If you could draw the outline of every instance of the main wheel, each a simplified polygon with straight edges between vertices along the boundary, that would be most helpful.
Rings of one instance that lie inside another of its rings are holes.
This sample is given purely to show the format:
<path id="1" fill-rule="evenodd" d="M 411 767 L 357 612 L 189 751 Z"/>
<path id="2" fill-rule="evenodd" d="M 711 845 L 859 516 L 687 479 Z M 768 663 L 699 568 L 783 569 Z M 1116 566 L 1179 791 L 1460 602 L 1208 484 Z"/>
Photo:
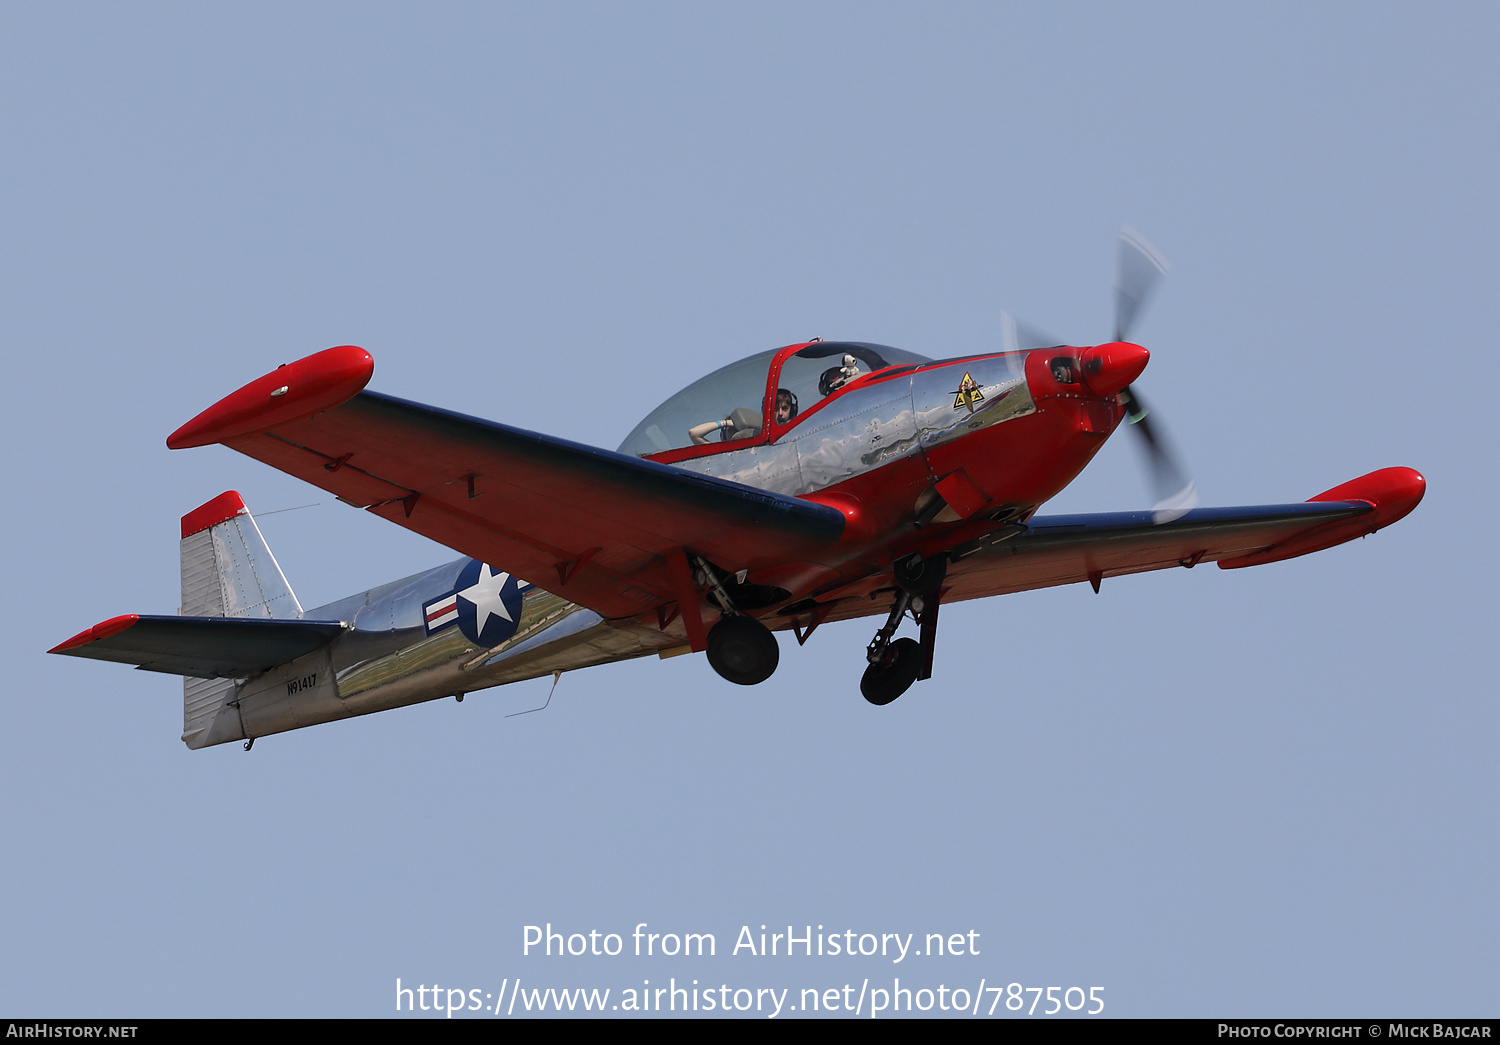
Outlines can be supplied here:
<path id="1" fill-rule="evenodd" d="M 909 638 L 900 638 L 889 644 L 883 652 L 879 661 L 869 666 L 862 677 L 860 687 L 865 699 L 874 705 L 883 706 L 892 702 L 904 693 L 916 679 L 920 671 L 922 654 L 919 643 Z"/>
<path id="2" fill-rule="evenodd" d="M 768 679 L 774 672 L 779 662 L 779 647 L 774 636 L 768 628 L 755 619 L 744 616 L 729 616 L 722 619 L 711 629 L 707 637 L 707 653 L 710 664 L 721 677 L 740 685 L 755 685 Z"/>
<path id="3" fill-rule="evenodd" d="M 936 592 L 943 582 L 946 576 L 948 560 L 946 555 L 939 554 L 912 562 L 912 556 L 898 560 L 893 565 L 894 579 L 901 589 L 914 596 L 926 596 Z"/>

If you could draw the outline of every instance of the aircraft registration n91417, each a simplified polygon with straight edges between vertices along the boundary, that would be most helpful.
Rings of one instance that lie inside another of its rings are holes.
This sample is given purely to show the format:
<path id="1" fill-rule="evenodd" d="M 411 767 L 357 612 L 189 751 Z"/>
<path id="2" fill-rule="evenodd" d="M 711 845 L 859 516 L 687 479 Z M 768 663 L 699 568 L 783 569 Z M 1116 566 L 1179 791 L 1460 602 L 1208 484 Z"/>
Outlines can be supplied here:
<path id="1" fill-rule="evenodd" d="M 886 705 L 931 673 L 942 604 L 1081 581 L 1213 561 L 1229 569 L 1288 559 L 1367 535 L 1406 516 L 1423 498 L 1425 479 L 1411 468 L 1383 468 L 1299 503 L 1204 509 L 1133 388 L 1150 355 L 1127 337 L 1164 266 L 1145 242 L 1127 232 L 1121 243 L 1114 340 L 1100 345 L 1023 347 L 1011 331 L 1003 350 L 937 361 L 879 344 L 814 340 L 752 355 L 692 383 L 644 418 L 614 452 L 366 391 L 374 360 L 357 346 L 335 347 L 279 368 L 212 405 L 167 438 L 172 449 L 221 443 L 456 550 L 464 559 L 304 612 L 237 492 L 226 492 L 182 517 L 182 604 L 178 616 L 123 615 L 94 626 L 50 651 L 184 675 L 184 743 L 194 749 L 261 736 L 626 658 L 704 651 L 722 678 L 747 686 L 769 679 L 779 663 L 777 630 L 804 642 L 824 623 L 872 615 L 884 618 L 869 645 L 860 688 L 871 704 Z M 1143 436 L 1160 500 L 1151 510 L 1043 517 L 1035 512 L 1077 476 L 1123 420 Z M 893 637 L 905 617 L 916 623 L 918 639 Z"/>

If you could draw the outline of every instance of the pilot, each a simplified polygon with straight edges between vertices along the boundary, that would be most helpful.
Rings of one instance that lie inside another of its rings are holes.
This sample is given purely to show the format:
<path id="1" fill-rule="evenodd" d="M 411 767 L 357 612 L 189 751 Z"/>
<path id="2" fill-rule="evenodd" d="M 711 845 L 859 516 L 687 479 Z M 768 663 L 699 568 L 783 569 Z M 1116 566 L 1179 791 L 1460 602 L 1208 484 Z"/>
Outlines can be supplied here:
<path id="1" fill-rule="evenodd" d="M 798 415 L 798 404 L 796 396 L 787 388 L 778 388 L 776 395 L 775 420 L 778 425 L 786 425 Z"/>

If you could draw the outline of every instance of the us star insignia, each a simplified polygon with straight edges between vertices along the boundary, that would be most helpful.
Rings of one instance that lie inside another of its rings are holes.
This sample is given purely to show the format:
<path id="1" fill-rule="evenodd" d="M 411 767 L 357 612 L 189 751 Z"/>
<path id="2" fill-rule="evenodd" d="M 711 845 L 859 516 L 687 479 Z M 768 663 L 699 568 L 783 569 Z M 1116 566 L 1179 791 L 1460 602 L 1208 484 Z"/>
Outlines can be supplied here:
<path id="1" fill-rule="evenodd" d="M 503 590 L 510 577 L 509 573 L 498 571 L 487 565 L 483 565 L 474 583 L 456 594 L 474 605 L 476 613 L 476 631 L 483 635 L 491 617 L 500 617 L 505 621 L 514 624 L 514 618 L 504 602 Z"/>

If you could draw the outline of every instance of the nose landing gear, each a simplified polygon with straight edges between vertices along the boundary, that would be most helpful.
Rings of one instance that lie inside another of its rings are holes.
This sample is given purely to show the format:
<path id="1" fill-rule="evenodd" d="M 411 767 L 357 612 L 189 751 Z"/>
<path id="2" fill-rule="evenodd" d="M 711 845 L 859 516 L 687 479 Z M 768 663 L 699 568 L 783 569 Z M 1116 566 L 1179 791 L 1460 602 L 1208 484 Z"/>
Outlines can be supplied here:
<path id="1" fill-rule="evenodd" d="M 883 706 L 892 702 L 904 693 L 917 678 L 921 666 L 922 656 L 919 643 L 909 638 L 903 638 L 890 643 L 866 669 L 861 679 L 860 688 L 866 700 L 877 706 Z"/>
<path id="2" fill-rule="evenodd" d="M 913 682 L 930 678 L 936 634 L 938 610 L 948 563 L 946 556 L 937 556 L 927 559 L 907 558 L 894 563 L 895 579 L 900 587 L 887 620 L 867 647 L 868 666 L 861 680 L 861 692 L 870 703 L 881 706 L 891 703 L 905 692 Z M 920 628 L 920 641 L 905 638 L 892 641 L 892 635 L 909 609 Z"/>

